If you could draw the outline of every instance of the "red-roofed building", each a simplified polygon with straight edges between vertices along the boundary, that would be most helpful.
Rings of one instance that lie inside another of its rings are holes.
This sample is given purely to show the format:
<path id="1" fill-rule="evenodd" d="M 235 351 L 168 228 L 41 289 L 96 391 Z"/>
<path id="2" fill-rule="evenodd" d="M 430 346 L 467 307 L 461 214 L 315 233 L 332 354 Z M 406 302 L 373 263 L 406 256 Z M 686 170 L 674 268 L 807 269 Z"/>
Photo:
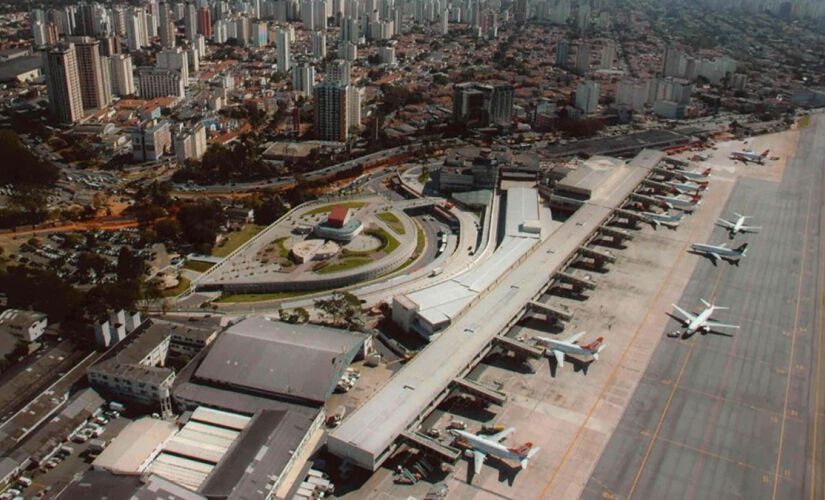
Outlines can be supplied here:
<path id="1" fill-rule="evenodd" d="M 341 205 L 333 207 L 327 220 L 327 225 L 332 227 L 341 228 L 347 223 L 351 216 L 350 212 L 348 207 Z"/>

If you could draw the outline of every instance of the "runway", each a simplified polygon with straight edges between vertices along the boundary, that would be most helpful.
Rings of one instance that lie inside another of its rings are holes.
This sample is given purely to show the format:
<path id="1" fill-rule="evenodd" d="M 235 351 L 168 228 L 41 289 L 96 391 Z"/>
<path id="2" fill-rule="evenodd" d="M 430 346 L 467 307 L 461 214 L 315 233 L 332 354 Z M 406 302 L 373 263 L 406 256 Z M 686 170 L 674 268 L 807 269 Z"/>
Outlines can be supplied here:
<path id="1" fill-rule="evenodd" d="M 796 156 L 788 161 L 781 182 L 739 178 L 722 214 L 731 218 L 734 211 L 753 216 L 747 223 L 764 227 L 758 234 L 738 235 L 731 241 L 723 228 L 715 229 L 707 243 L 735 246 L 749 241 L 748 255 L 737 267 L 723 262 L 715 266 L 705 258 L 696 268 L 678 304 L 683 308 L 700 312 L 700 297 L 731 309 L 714 314 L 714 320 L 742 325 L 729 336 L 709 334 L 682 339 L 662 339 L 629 404 L 586 485 L 582 498 L 772 498 L 822 498 L 825 493 L 823 458 L 825 451 L 825 393 L 822 341 L 825 280 L 822 267 L 825 199 L 825 116 L 816 116 L 801 134 Z M 673 319 L 662 334 L 678 329 L 679 323 Z"/>

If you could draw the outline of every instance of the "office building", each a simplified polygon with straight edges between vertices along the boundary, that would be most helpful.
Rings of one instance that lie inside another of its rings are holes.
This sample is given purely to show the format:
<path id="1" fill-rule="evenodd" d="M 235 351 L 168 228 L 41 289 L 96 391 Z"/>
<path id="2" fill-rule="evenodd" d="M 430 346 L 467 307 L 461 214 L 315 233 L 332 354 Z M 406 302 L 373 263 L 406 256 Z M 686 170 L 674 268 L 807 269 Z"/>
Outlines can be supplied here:
<path id="1" fill-rule="evenodd" d="M 48 323 L 46 314 L 27 310 L 7 309 L 0 314 L 0 331 L 4 331 L 20 341 L 28 343 L 37 341 L 44 333 Z"/>
<path id="2" fill-rule="evenodd" d="M 49 98 L 49 109 L 52 115 L 64 123 L 72 123 L 80 120 L 83 116 L 84 111 L 78 72 L 76 49 L 74 45 L 70 43 L 52 48 L 44 53 L 44 67 Z"/>
<path id="3" fill-rule="evenodd" d="M 74 34 L 82 36 L 94 36 L 95 33 L 94 28 L 94 6 L 87 3 L 82 3 L 77 6 L 75 18 L 76 25 L 75 27 Z"/>
<path id="4" fill-rule="evenodd" d="M 593 113 L 598 108 L 599 98 L 599 84 L 593 81 L 588 80 L 578 85 L 576 91 L 575 106 L 585 114 Z"/>
<path id="5" fill-rule="evenodd" d="M 134 128 L 131 135 L 133 150 L 133 158 L 137 161 L 156 161 L 166 154 L 170 152 L 172 148 L 171 131 L 169 123 L 165 121 L 157 121 L 151 120 Z"/>
<path id="6" fill-rule="evenodd" d="M 174 70 L 146 67 L 138 69 L 138 87 L 142 98 L 149 99 L 167 96 L 174 96 L 182 99 L 185 95 L 184 83 L 179 71 Z"/>
<path id="7" fill-rule="evenodd" d="M 471 127 L 506 126 L 512 122 L 513 100 L 514 91 L 512 86 L 508 84 L 498 85 L 487 85 L 474 82 L 466 82 L 455 85 L 453 93 L 453 118 L 455 122 L 464 124 Z"/>
<path id="8" fill-rule="evenodd" d="M 316 137 L 320 140 L 327 141 L 346 142 L 348 135 L 348 104 L 349 86 L 338 82 L 325 81 L 314 88 L 314 124 Z"/>

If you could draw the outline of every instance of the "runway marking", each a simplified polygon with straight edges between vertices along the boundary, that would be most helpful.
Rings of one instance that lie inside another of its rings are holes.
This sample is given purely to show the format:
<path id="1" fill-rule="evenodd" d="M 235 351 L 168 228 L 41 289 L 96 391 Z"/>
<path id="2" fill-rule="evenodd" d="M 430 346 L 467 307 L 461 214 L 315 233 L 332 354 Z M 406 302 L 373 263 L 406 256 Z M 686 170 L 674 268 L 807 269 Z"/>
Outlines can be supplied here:
<path id="1" fill-rule="evenodd" d="M 713 400 L 748 408 L 760 412 L 773 414 L 772 418 L 776 418 L 778 422 L 777 410 L 773 410 L 752 405 L 741 400 L 737 400 L 723 397 L 704 391 L 683 387 L 679 387 L 678 390 L 703 396 Z M 644 379 L 653 380 L 648 377 L 643 377 Z"/>
<path id="2" fill-rule="evenodd" d="M 820 252 L 818 264 L 820 269 L 818 288 L 819 290 L 817 304 L 818 304 L 817 321 L 817 334 L 815 388 L 815 394 L 814 413 L 811 466 L 811 487 L 810 496 L 811 500 L 815 500 L 816 486 L 818 435 L 819 407 L 819 401 L 821 370 L 822 350 L 823 320 L 823 308 L 825 308 L 825 264 L 825 245 L 820 244 Z M 825 231 L 825 220 L 820 211 L 820 235 Z"/>
<path id="3" fill-rule="evenodd" d="M 788 407 L 792 377 L 790 373 L 794 365 L 794 361 L 796 333 L 799 323 L 801 300 L 803 285 L 804 270 L 806 261 L 811 211 L 812 207 L 811 202 L 813 194 L 813 184 L 810 184 L 808 193 L 807 202 L 808 206 L 805 221 L 804 238 L 803 238 L 801 263 L 798 283 L 797 298 L 794 319 L 794 326 L 792 330 L 791 339 L 790 355 L 788 365 L 788 372 L 782 418 L 778 446 L 772 498 L 775 500 L 777 497 L 782 454 L 783 449 L 786 418 L 788 411 Z"/>
<path id="4" fill-rule="evenodd" d="M 667 414 L 674 397 L 680 381 L 685 372 L 695 346 L 698 342 L 694 341 L 690 345 L 687 353 L 681 367 L 659 419 L 653 435 L 651 438 L 642 461 L 626 498 L 630 500 L 634 493 L 653 448 L 657 440 Z M 716 292 L 718 288 L 724 268 L 719 268 L 716 277 L 712 290 L 711 297 L 716 297 Z"/>

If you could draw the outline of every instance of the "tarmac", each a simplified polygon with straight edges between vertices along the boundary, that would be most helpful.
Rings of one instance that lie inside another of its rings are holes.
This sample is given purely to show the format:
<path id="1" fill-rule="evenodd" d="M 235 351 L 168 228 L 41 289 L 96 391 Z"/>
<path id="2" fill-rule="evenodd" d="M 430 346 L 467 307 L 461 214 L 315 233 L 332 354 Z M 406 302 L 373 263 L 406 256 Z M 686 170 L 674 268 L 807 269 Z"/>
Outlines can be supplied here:
<path id="1" fill-rule="evenodd" d="M 823 200 L 825 153 L 825 116 L 814 116 L 809 127 L 800 132 L 797 152 L 775 179 L 738 178 L 721 215 L 732 218 L 734 211 L 754 217 L 746 223 L 764 227 L 758 234 L 738 235 L 731 241 L 723 228 L 715 228 L 707 241 L 712 244 L 749 242 L 748 254 L 737 267 L 723 262 L 715 266 L 701 256 L 678 302 L 681 307 L 700 311 L 700 297 L 731 308 L 714 315 L 718 321 L 742 325 L 733 335 L 697 334 L 685 339 L 662 338 L 608 444 L 587 483 L 581 498 L 823 498 L 824 451 L 822 343 L 825 278 L 823 274 Z M 662 334 L 678 329 L 678 322 L 670 319 Z"/>

